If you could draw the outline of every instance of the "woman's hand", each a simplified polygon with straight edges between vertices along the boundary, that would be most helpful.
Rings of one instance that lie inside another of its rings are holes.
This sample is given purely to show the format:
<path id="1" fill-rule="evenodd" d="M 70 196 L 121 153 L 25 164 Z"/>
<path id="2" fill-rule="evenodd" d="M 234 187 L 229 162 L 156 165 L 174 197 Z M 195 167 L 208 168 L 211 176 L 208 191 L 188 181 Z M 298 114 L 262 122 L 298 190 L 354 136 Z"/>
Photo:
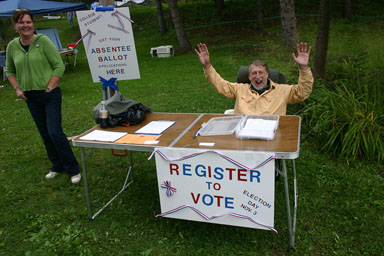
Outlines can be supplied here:
<path id="1" fill-rule="evenodd" d="M 17 97 L 22 99 L 26 101 L 27 101 L 27 100 L 26 96 L 25 96 L 23 91 L 18 87 L 16 87 L 15 91 L 17 95 Z"/>
<path id="2" fill-rule="evenodd" d="M 46 88 L 45 91 L 46 92 L 48 93 L 54 90 L 56 87 L 54 88 L 49 86 L 49 87 Z"/>
<path id="3" fill-rule="evenodd" d="M 56 76 L 51 76 L 50 81 L 49 81 L 47 86 L 46 87 L 45 92 L 49 93 L 50 92 L 54 90 L 58 85 L 60 80 L 60 77 Z"/>

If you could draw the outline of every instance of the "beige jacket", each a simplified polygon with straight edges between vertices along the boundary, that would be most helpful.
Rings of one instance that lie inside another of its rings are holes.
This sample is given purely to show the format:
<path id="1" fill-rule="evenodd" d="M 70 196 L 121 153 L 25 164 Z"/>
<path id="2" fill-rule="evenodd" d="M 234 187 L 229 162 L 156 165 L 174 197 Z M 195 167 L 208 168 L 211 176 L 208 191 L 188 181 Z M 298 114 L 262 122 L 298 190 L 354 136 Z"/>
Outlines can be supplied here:
<path id="1" fill-rule="evenodd" d="M 304 70 L 300 70 L 299 79 L 299 83 L 295 85 L 277 84 L 270 80 L 271 88 L 260 95 L 256 92 L 250 89 L 250 84 L 234 83 L 224 80 L 211 65 L 209 68 L 203 71 L 208 82 L 212 84 L 216 91 L 225 96 L 236 100 L 234 109 L 235 113 L 244 115 L 247 114 L 270 115 L 286 115 L 287 104 L 292 104 L 301 102 L 308 98 L 312 91 L 313 82 L 314 82 L 313 76 L 310 68 Z"/>

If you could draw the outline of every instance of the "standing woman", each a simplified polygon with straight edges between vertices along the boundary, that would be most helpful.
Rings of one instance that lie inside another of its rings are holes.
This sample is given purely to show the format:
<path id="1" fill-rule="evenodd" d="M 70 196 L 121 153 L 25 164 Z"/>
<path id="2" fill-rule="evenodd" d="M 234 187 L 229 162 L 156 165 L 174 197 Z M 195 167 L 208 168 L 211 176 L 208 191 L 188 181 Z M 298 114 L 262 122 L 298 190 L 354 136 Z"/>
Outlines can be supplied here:
<path id="1" fill-rule="evenodd" d="M 78 183 L 81 179 L 78 163 L 73 153 L 69 143 L 62 129 L 61 122 L 61 107 L 62 97 L 59 82 L 65 71 L 65 67 L 61 58 L 57 50 L 49 38 L 42 34 L 34 35 L 34 26 L 32 13 L 27 9 L 15 9 L 13 16 L 13 20 L 14 26 L 20 36 L 11 41 L 8 45 L 6 55 L 6 71 L 9 81 L 15 90 L 17 96 L 25 101 L 44 143 L 48 157 L 52 164 L 50 171 L 45 177 L 48 179 L 54 178 L 59 172 L 67 172 L 71 179 L 72 184 Z"/>

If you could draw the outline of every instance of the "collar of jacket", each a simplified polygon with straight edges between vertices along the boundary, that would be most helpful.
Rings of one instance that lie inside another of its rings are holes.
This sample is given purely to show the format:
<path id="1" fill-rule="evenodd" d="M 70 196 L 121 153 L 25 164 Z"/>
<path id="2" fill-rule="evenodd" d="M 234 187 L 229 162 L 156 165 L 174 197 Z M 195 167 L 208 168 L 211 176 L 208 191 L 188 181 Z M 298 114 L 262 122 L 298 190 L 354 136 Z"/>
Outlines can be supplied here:
<path id="1" fill-rule="evenodd" d="M 259 95 L 263 94 L 263 93 L 271 88 L 271 83 L 269 79 L 268 78 L 267 85 L 267 86 L 259 90 L 255 88 L 253 84 L 251 83 L 250 85 L 250 89 L 253 91 L 257 92 Z"/>
<path id="2" fill-rule="evenodd" d="M 36 36 L 29 46 L 29 49 L 36 48 L 40 47 L 40 46 L 39 42 L 38 42 L 41 37 L 45 35 L 39 34 L 36 35 Z M 20 39 L 20 37 L 17 38 L 18 42 L 18 48 L 22 49 L 24 52 L 25 50 L 21 44 Z"/>

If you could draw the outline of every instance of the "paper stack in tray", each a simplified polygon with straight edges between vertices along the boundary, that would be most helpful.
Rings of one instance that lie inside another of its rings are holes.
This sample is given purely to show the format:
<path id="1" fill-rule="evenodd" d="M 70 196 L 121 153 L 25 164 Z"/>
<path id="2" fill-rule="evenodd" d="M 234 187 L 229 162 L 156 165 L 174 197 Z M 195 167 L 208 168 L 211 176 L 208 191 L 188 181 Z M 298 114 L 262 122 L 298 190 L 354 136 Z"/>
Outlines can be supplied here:
<path id="1" fill-rule="evenodd" d="M 279 119 L 279 115 L 247 115 L 243 116 L 237 116 L 219 117 L 211 118 L 208 122 L 203 124 L 201 129 L 197 133 L 202 136 L 225 135 L 229 135 L 236 131 L 236 137 L 240 139 L 254 139 L 269 140 L 273 140 L 278 127 Z"/>
<path id="2" fill-rule="evenodd" d="M 236 129 L 236 137 L 240 139 L 256 139 L 269 140 L 273 140 L 277 129 L 279 120 L 279 116 L 265 116 L 247 115 L 242 119 L 240 124 Z"/>

